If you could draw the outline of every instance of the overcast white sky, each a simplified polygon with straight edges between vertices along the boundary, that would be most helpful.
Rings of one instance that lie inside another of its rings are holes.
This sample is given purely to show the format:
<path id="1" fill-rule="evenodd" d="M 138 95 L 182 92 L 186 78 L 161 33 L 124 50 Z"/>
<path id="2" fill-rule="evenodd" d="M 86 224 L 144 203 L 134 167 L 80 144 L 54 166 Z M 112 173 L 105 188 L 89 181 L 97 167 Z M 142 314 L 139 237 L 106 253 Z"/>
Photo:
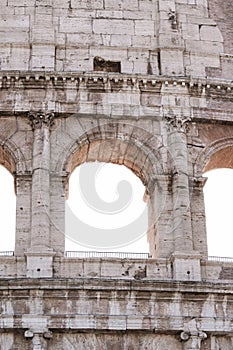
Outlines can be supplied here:
<path id="1" fill-rule="evenodd" d="M 99 212 L 93 207 L 88 206 L 85 199 L 80 191 L 80 187 L 78 183 L 80 178 L 78 170 L 73 173 L 70 180 L 70 194 L 68 204 L 74 213 L 79 216 L 80 220 L 99 228 L 116 228 L 134 222 L 138 216 L 146 210 L 146 206 L 142 199 L 144 191 L 144 187 L 139 180 L 133 173 L 123 166 L 107 164 L 100 168 L 95 177 L 95 186 L 97 193 L 102 200 L 110 203 L 117 200 L 117 184 L 122 180 L 129 182 L 132 187 L 132 198 L 126 206 L 114 214 Z M 233 251 L 232 247 L 233 239 L 233 170 L 227 169 L 219 169 L 205 174 L 208 178 L 204 189 L 205 195 L 207 223 L 209 255 L 224 256 L 233 256 Z M 11 214 L 15 211 L 15 200 L 13 178 L 5 168 L 0 165 L 0 216 L 1 220 L 0 231 L 0 251 L 14 250 L 15 217 Z M 133 244 L 120 248 L 114 249 L 117 251 L 142 252 L 148 252 L 148 246 L 146 240 L 146 235 Z M 92 250 L 88 248 L 76 245 L 71 241 L 67 240 L 66 245 L 66 250 Z M 109 251 L 114 251 L 111 247 Z"/>

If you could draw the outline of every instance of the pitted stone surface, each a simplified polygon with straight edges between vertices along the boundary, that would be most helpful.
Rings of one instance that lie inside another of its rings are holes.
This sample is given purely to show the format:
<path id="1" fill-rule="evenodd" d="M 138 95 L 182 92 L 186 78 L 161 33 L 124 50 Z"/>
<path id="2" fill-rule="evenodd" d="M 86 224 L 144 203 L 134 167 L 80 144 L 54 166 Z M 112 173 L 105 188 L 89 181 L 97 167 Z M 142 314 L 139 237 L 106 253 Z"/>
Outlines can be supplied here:
<path id="1" fill-rule="evenodd" d="M 16 218 L 16 238 L 14 256 L 0 256 L 0 302 L 1 306 L 0 327 L 0 348 L 4 350 L 28 349 L 39 350 L 68 349 L 165 350 L 231 350 L 233 342 L 232 315 L 232 260 L 222 262 L 208 259 L 203 191 L 206 179 L 202 176 L 205 171 L 223 166 L 232 168 L 233 131 L 232 36 L 232 1 L 200 0 L 55 0 L 0 0 L 0 163 L 14 176 L 17 199 Z M 65 205 L 69 190 L 69 177 L 76 167 L 83 163 L 92 161 L 109 162 L 125 166 L 136 174 L 145 186 L 145 197 L 148 207 L 148 240 L 150 255 L 148 259 L 74 257 L 65 255 Z"/>
<path id="2" fill-rule="evenodd" d="M 222 27 L 222 19 L 215 15 L 217 7 L 213 0 L 212 9 L 214 19 L 208 17 L 208 8 L 206 2 L 198 1 L 194 3 L 185 1 L 139 0 L 109 1 L 60 1 L 52 2 L 48 0 L 43 2 L 25 1 L 15 3 L 11 1 L 6 2 L 1 0 L 0 33 L 1 44 L 0 49 L 1 54 L 0 65 L 0 70 L 19 70 L 28 71 L 32 70 L 55 71 L 59 72 L 66 71 L 92 71 L 94 57 L 99 56 L 106 60 L 121 61 L 122 73 L 181 75 L 188 75 L 205 77 L 205 67 L 221 68 L 219 54 L 223 53 L 223 37 L 219 29 L 218 24 Z M 228 34 L 230 18 L 223 29 Z"/>

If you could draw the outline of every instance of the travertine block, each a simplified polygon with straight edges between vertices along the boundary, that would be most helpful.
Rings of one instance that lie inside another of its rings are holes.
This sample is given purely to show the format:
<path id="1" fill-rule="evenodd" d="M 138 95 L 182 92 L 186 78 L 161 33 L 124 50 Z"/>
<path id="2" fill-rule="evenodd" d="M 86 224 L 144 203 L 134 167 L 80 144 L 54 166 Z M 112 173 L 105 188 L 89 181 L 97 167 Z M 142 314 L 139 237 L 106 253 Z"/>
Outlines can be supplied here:
<path id="1" fill-rule="evenodd" d="M 60 22 L 59 29 L 60 32 L 71 33 L 85 33 L 90 34 L 92 31 L 92 23 L 91 19 L 84 18 L 80 18 L 76 17 L 78 18 L 61 18 Z"/>
<path id="2" fill-rule="evenodd" d="M 116 35 L 111 35 L 110 44 L 112 46 L 123 47 L 121 46 L 126 47 L 130 47 L 131 45 L 131 36 L 127 35 L 120 35 L 122 36 Z"/>
<path id="3" fill-rule="evenodd" d="M 135 20 L 135 35 L 147 35 L 154 36 L 155 34 L 155 23 L 154 21 L 144 20 Z"/>
<path id="4" fill-rule="evenodd" d="M 210 26 L 202 25 L 200 28 L 200 38 L 201 40 L 205 40 L 209 42 L 213 41 L 214 42 L 218 42 L 222 43 L 223 42 L 223 38 L 221 33 L 218 27 L 216 26 Z"/>
<path id="5" fill-rule="evenodd" d="M 203 41 L 186 40 L 185 42 L 186 48 L 188 51 L 192 51 L 191 50 L 195 53 L 200 53 L 202 56 L 205 52 L 208 56 L 208 54 L 212 56 L 216 53 L 218 52 L 219 54 L 223 51 L 223 47 L 222 43 L 219 42 Z"/>
<path id="6" fill-rule="evenodd" d="M 134 25 L 133 21 L 127 20 L 112 20 L 112 21 L 104 19 L 94 19 L 93 22 L 93 27 L 94 33 L 101 34 L 114 34 L 133 35 L 134 33 Z"/>
<path id="7" fill-rule="evenodd" d="M 152 18 L 152 14 L 150 10 L 145 11 L 141 10 L 137 11 L 130 11 L 124 10 L 123 13 L 123 17 L 124 19 L 141 20 L 147 20 L 145 19 L 151 20 Z"/>
<path id="8" fill-rule="evenodd" d="M 200 40 L 200 33 L 199 26 L 197 24 L 185 23 L 186 22 L 182 23 L 182 35 L 183 39 Z"/>
<path id="9" fill-rule="evenodd" d="M 152 47 L 154 46 L 150 43 L 152 43 L 151 36 L 136 35 L 138 36 L 132 36 L 131 38 L 132 42 L 132 46 L 135 47 L 145 47 L 152 46 Z"/>
<path id="10" fill-rule="evenodd" d="M 31 36 L 34 43 L 49 43 L 54 42 L 55 38 L 55 34 L 54 30 L 49 28 L 45 31 L 43 28 L 39 27 L 35 27 L 32 29 Z M 51 24 L 50 25 L 51 27 Z"/>
<path id="11" fill-rule="evenodd" d="M 21 0 L 17 1 L 17 2 L 16 4 L 14 0 L 10 0 L 8 1 L 7 2 L 8 6 L 11 7 L 11 6 L 18 7 L 27 7 L 31 6 L 34 7 L 34 0 Z"/>
<path id="12" fill-rule="evenodd" d="M 118 1 L 110 0 L 105 0 L 105 8 L 108 9 L 112 9 L 127 10 L 133 11 L 134 10 L 138 10 L 138 1 L 136 0 L 116 0 Z"/>
<path id="13" fill-rule="evenodd" d="M 183 54 L 181 50 L 168 50 L 164 49 L 160 51 L 161 59 L 161 66 L 162 74 L 167 75 L 183 75 L 184 73 L 183 58 Z"/>
<path id="14" fill-rule="evenodd" d="M 122 19 L 123 17 L 123 11 L 119 10 L 118 11 L 114 10 L 110 11 L 112 10 L 97 10 L 96 12 L 96 16 L 95 16 L 96 18 L 109 19 L 113 18 L 116 19 Z"/>
<path id="15" fill-rule="evenodd" d="M 18 46 L 20 47 L 13 47 L 11 51 L 11 55 L 9 59 L 8 64 L 8 68 L 13 69 L 20 70 L 24 70 L 24 71 L 29 69 L 30 47 L 22 47 Z M 15 58 L 16 56 L 18 60 L 16 64 L 15 60 Z M 6 70 L 7 68 L 7 67 L 5 68 Z"/>
<path id="16" fill-rule="evenodd" d="M 103 7 L 103 0 L 71 0 L 70 5 L 71 9 L 76 9 L 74 8 L 81 9 L 102 9 Z"/>
<path id="17" fill-rule="evenodd" d="M 27 253 L 27 277 L 30 278 L 42 278 L 40 277 L 47 278 L 51 278 L 53 275 L 53 255 L 49 256 L 50 255 L 43 254 L 38 252 L 37 254 Z"/>
<path id="18" fill-rule="evenodd" d="M 145 0 L 139 0 L 139 11 L 150 11 L 153 18 L 153 14 L 158 10 L 158 4 L 157 6 L 158 2 L 157 1 Z"/>
<path id="19" fill-rule="evenodd" d="M 10 29 L 12 30 L 16 28 L 20 28 L 22 31 L 22 29 L 27 30 L 29 29 L 29 16 L 21 15 L 23 16 L 15 15 L 8 16 L 6 15 L 0 15 L 0 28 L 7 29 L 9 30 Z"/>
<path id="20" fill-rule="evenodd" d="M 29 43 L 29 32 L 25 31 L 20 31 L 17 30 L 14 34 L 13 43 L 20 44 L 18 43 L 22 44 Z M 9 43 L 9 32 L 7 36 L 6 33 L 6 31 L 2 30 L 1 32 L 0 30 L 0 40 L 1 44 L 8 43 Z"/>
<path id="21" fill-rule="evenodd" d="M 33 45 L 32 49 L 32 53 L 31 64 L 32 70 L 41 70 L 45 69 L 46 70 L 50 70 L 54 69 L 55 63 L 55 46 L 53 45 L 42 45 L 36 44 L 38 45 Z"/>

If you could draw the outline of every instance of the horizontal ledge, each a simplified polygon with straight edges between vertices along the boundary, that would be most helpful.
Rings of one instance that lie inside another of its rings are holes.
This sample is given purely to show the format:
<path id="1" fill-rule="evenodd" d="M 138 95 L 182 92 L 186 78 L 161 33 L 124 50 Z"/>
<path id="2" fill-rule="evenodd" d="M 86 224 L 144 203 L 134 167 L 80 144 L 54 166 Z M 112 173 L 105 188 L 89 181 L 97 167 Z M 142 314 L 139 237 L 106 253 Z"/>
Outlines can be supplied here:
<path id="1" fill-rule="evenodd" d="M 197 77 L 185 76 L 171 76 L 153 75 L 131 74 L 120 73 L 100 72 L 95 71 L 91 72 L 75 72 L 29 71 L 0 71 L 0 82 L 24 81 L 29 83 L 31 82 L 36 86 L 37 83 L 54 81 L 56 88 L 56 83 L 85 83 L 92 80 L 94 84 L 99 82 L 106 83 L 110 82 L 117 83 L 121 82 L 125 83 L 129 82 L 135 86 L 139 84 L 146 88 L 147 84 L 155 87 L 162 84 L 166 86 L 174 85 L 175 86 L 179 85 L 183 87 L 187 86 L 191 88 L 195 86 L 208 89 L 214 88 L 220 91 L 221 89 L 226 88 L 229 92 L 233 87 L 233 81 L 228 79 L 218 79 L 210 77 L 205 78 L 196 76 Z"/>

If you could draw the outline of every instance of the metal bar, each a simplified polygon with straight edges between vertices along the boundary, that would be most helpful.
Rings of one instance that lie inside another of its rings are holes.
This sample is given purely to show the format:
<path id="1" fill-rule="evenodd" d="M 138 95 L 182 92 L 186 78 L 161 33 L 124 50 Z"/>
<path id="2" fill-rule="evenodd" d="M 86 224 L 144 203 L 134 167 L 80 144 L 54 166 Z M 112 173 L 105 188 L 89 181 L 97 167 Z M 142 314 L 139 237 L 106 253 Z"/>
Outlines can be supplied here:
<path id="1" fill-rule="evenodd" d="M 233 257 L 225 257 L 213 256 L 209 256 L 208 259 L 209 261 L 224 262 L 229 263 L 233 263 Z"/>
<path id="2" fill-rule="evenodd" d="M 0 256 L 14 256 L 14 251 L 0 251 Z"/>
<path id="3" fill-rule="evenodd" d="M 103 258 L 107 257 L 108 258 L 120 258 L 139 259 L 147 259 L 150 257 L 148 253 L 140 253 L 120 252 L 107 252 L 87 251 L 67 251 L 65 254 L 66 257 L 71 258 L 90 258 L 94 257 Z"/>

